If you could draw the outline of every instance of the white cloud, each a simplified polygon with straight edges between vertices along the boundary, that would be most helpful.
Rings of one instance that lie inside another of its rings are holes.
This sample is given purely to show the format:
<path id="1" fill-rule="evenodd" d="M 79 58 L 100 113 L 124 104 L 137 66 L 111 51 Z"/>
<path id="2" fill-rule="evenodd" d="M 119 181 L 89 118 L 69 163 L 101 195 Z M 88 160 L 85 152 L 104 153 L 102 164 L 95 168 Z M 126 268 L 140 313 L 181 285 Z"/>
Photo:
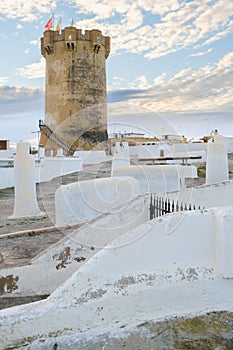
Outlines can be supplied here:
<path id="1" fill-rule="evenodd" d="M 105 35 L 110 35 L 112 39 L 112 54 L 124 51 L 144 54 L 147 59 L 154 59 L 175 52 L 183 48 L 193 48 L 194 45 L 205 44 L 218 40 L 229 34 L 232 30 L 233 0 L 194 0 L 190 2 L 175 0 L 104 0 L 67 0 L 67 3 L 77 8 L 78 18 L 77 26 L 86 29 L 98 28 L 102 30 Z M 39 15 L 48 14 L 59 4 L 59 0 L 43 0 L 36 2 L 33 0 L 2 0 L 0 3 L 0 13 L 7 18 L 17 18 L 22 21 L 33 21 L 37 20 Z M 149 24 L 145 21 L 144 14 L 149 12 L 151 20 L 155 14 L 154 21 Z M 89 19 L 80 20 L 80 14 L 91 15 Z"/>
<path id="2" fill-rule="evenodd" d="M 164 73 L 154 79 L 153 82 L 154 86 L 164 84 L 166 76 L 166 73 Z"/>
<path id="3" fill-rule="evenodd" d="M 148 82 L 148 80 L 146 76 L 147 75 L 141 75 L 137 77 L 134 81 L 130 83 L 130 87 L 134 89 L 136 88 L 137 89 L 147 89 L 151 87 L 151 86 Z"/>
<path id="4" fill-rule="evenodd" d="M 94 0 L 91 2 L 84 0 L 69 0 L 70 3 L 77 6 L 79 12 L 86 14 L 93 14 L 92 18 L 77 22 L 77 26 L 84 28 L 93 28 L 98 27 L 103 31 L 105 35 L 110 35 L 112 39 L 112 54 L 122 50 L 134 53 L 143 53 L 147 59 L 152 59 L 157 58 L 174 52 L 184 48 L 193 48 L 194 45 L 211 43 L 229 34 L 232 29 L 233 4 L 232 0 L 196 0 L 189 2 L 181 2 L 174 0 L 137 0 L 133 1 L 125 0 Z M 143 13 L 146 11 L 152 15 L 156 15 L 154 23 L 149 24 L 144 22 Z M 118 21 L 113 20 L 117 14 Z"/>
<path id="5" fill-rule="evenodd" d="M 4 86 L 0 86 L 0 96 L 1 103 L 12 101 L 19 102 L 24 102 L 31 99 L 32 97 L 35 98 L 43 98 L 43 93 L 41 90 L 37 89 L 32 89 L 21 87 L 15 87 L 3 85 Z"/>
<path id="6" fill-rule="evenodd" d="M 0 84 L 4 84 L 8 81 L 8 77 L 1 77 L 0 75 Z"/>
<path id="7" fill-rule="evenodd" d="M 40 61 L 36 63 L 34 63 L 18 69 L 18 74 L 23 77 L 26 78 L 30 79 L 41 78 L 45 76 L 45 59 L 42 57 Z"/>
<path id="8" fill-rule="evenodd" d="M 39 40 L 33 40 L 29 42 L 31 45 L 36 46 L 40 44 Z"/>
<path id="9" fill-rule="evenodd" d="M 52 12 L 50 11 L 55 8 L 57 3 L 57 0 L 44 0 L 38 1 L 30 0 L 24 1 L 26 0 L 2 0 L 0 3 L 0 12 L 2 16 L 4 16 L 9 19 L 15 19 L 17 18 L 21 20 L 21 21 L 30 22 L 34 21 L 38 19 L 38 14 L 43 14 Z"/>
<path id="10" fill-rule="evenodd" d="M 196 57 L 205 55 L 213 50 L 211 47 L 210 49 L 209 49 L 205 51 L 200 52 L 191 54 L 190 56 L 192 57 Z"/>
<path id="11" fill-rule="evenodd" d="M 135 100 L 132 95 L 130 101 L 137 105 L 146 106 L 157 112 L 176 112 L 207 111 L 232 111 L 233 93 L 233 88 L 232 84 L 233 78 L 233 51 L 226 55 L 214 65 L 207 65 L 198 69 L 188 68 L 182 70 L 168 80 L 165 80 L 165 73 L 159 77 L 155 78 L 153 84 L 147 84 L 147 80 L 145 76 L 140 76 L 129 85 L 134 88 L 136 92 Z M 135 89 L 144 89 L 139 94 Z M 147 90 L 145 85 L 148 85 Z M 126 90 L 128 95 L 128 90 Z"/>
<path id="12" fill-rule="evenodd" d="M 23 29 L 23 26 L 20 24 L 19 24 L 15 27 L 20 30 L 21 29 Z"/>

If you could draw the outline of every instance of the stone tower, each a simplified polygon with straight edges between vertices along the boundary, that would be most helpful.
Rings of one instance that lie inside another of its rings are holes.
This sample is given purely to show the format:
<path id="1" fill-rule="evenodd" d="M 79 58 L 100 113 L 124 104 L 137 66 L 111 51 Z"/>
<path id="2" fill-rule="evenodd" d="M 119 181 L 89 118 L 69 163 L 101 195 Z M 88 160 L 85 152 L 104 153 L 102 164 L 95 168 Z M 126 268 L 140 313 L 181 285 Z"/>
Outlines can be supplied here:
<path id="1" fill-rule="evenodd" d="M 46 60 L 45 112 L 45 122 L 40 121 L 41 138 L 40 142 L 44 147 L 46 151 L 52 150 L 56 153 L 57 148 L 63 148 L 68 154 L 79 148 L 90 149 L 96 144 L 107 140 L 107 120 L 106 97 L 106 60 L 110 52 L 110 37 L 102 35 L 102 32 L 98 30 L 85 30 L 85 33 L 73 26 L 65 27 L 61 32 L 50 30 L 46 30 L 41 39 L 41 52 Z"/>

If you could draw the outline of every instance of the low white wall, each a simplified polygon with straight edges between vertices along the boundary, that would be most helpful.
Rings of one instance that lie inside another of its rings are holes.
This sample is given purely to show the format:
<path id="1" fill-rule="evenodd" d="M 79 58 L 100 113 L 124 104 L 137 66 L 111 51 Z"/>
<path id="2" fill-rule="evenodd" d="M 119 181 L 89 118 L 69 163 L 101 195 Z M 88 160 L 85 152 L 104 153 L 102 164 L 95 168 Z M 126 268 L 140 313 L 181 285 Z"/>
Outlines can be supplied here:
<path id="1" fill-rule="evenodd" d="M 11 148 L 7 150 L 0 150 L 0 158 L 5 158 L 12 157 L 16 154 L 16 150 L 15 148 Z"/>
<path id="2" fill-rule="evenodd" d="M 170 215 L 147 223 L 115 240 L 104 249 L 99 252 L 76 272 L 45 301 L 20 306 L 0 311 L 0 321 L 2 337 L 1 341 L 3 348 L 30 339 L 43 340 L 42 347 L 58 336 L 67 335 L 67 328 L 69 336 L 90 331 L 92 338 L 101 331 L 115 329 L 119 335 L 119 328 L 127 325 L 133 328 L 144 321 L 161 319 L 165 317 L 219 309 L 232 308 L 232 279 L 220 282 L 219 277 L 233 277 L 232 244 L 232 226 L 233 208 L 226 208 L 216 215 L 216 210 L 189 212 Z M 224 242 L 219 250 L 216 246 L 217 241 Z M 224 267 L 227 263 L 231 264 L 226 272 Z M 219 224 L 219 216 L 223 222 Z"/>
<path id="3" fill-rule="evenodd" d="M 139 183 L 142 192 L 147 193 L 154 192 L 152 193 L 164 192 L 168 192 L 181 189 L 179 188 L 184 185 L 184 177 L 196 177 L 197 175 L 195 167 L 190 166 L 172 165 L 133 165 L 129 167 L 119 167 L 114 169 L 111 176 L 129 176 L 135 178 Z"/>
<path id="4" fill-rule="evenodd" d="M 144 144 L 140 144 L 138 147 L 138 158 L 146 158 L 159 157 L 160 155 L 160 147 L 159 143 L 146 143 Z"/>
<path id="5" fill-rule="evenodd" d="M 40 254 L 31 261 L 29 265 L 4 269 L 0 270 L 0 275 L 1 287 L 5 282 L 3 297 L 39 295 L 49 294 L 53 291 L 74 273 L 78 269 L 100 250 L 117 237 L 147 221 L 149 213 L 149 206 L 147 197 L 139 196 L 123 205 L 119 206 L 112 211 L 100 216 L 77 229 L 74 228 L 73 232 Z M 13 284 L 14 288 L 10 288 Z"/>
<path id="6" fill-rule="evenodd" d="M 36 166 L 36 181 L 37 183 L 51 180 L 54 178 L 65 175 L 80 171 L 82 170 L 82 159 L 80 158 L 64 157 L 46 157 L 42 159 L 40 164 Z"/>
<path id="7" fill-rule="evenodd" d="M 54 178 L 65 175 L 82 170 L 82 159 L 78 158 L 64 157 L 46 157 L 42 159 L 40 163 L 35 162 L 36 183 L 52 180 Z M 15 183 L 14 176 L 14 167 L 6 168 L 0 166 L 0 189 L 14 187 Z"/>
<path id="8" fill-rule="evenodd" d="M 180 191 L 176 191 L 169 193 L 161 194 L 162 197 L 177 201 L 180 203 L 188 204 L 190 203 L 198 208 L 198 206 L 206 208 L 226 206 L 233 205 L 233 180 L 228 180 L 228 181 L 220 183 L 209 185 L 204 185 L 196 187 L 189 188 L 183 189 Z"/>
<path id="9" fill-rule="evenodd" d="M 207 143 L 178 143 L 176 144 L 172 144 L 171 147 L 171 153 L 184 152 L 198 152 L 202 151 L 206 152 L 207 150 Z"/>
<path id="10" fill-rule="evenodd" d="M 106 160 L 106 155 L 105 151 L 100 150 L 97 150 L 93 151 L 75 151 L 74 153 L 74 157 L 78 157 L 81 158 L 84 165 L 96 164 L 107 161 Z"/>
<path id="11" fill-rule="evenodd" d="M 131 199 L 141 192 L 139 184 L 134 178 L 126 177 L 116 177 L 110 178 L 102 178 L 82 181 L 66 185 L 60 186 L 55 195 L 56 226 L 61 226 L 73 223 L 84 222 L 89 220 Z"/>
<path id="12" fill-rule="evenodd" d="M 233 137 L 222 136 L 223 141 L 226 146 L 227 152 L 228 153 L 233 153 Z"/>
<path id="13" fill-rule="evenodd" d="M 163 151 L 163 157 L 170 157 L 193 156 L 201 156 L 201 159 L 196 159 L 188 160 L 188 163 L 193 163 L 202 162 L 206 161 L 206 157 L 207 143 L 202 143 L 198 144 L 192 143 L 181 143 L 177 144 L 161 143 L 151 143 L 145 144 L 138 146 L 138 158 L 153 158 L 161 157 L 161 151 Z M 179 160 L 170 160 L 165 162 L 169 164 L 178 163 L 182 162 Z"/>
<path id="14" fill-rule="evenodd" d="M 12 167 L 8 168 L 0 167 L 0 189 L 1 189 L 7 188 L 14 187 L 15 182 L 14 179 L 14 168 Z"/>

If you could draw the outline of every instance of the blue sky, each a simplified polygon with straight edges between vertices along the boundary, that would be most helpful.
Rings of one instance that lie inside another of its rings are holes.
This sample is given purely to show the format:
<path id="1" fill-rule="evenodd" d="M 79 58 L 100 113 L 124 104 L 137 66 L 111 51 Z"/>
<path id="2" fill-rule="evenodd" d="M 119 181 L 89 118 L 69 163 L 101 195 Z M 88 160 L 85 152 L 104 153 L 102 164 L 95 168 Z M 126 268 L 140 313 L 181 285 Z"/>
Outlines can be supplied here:
<path id="1" fill-rule="evenodd" d="M 75 26 L 84 30 L 96 28 L 101 30 L 103 34 L 111 37 L 111 53 L 107 61 L 107 80 L 108 102 L 113 103 L 123 102 L 135 105 L 139 110 L 145 108 L 154 113 L 159 113 L 175 120 L 180 115 L 183 120 L 177 122 L 185 125 L 195 119 L 211 124 L 214 115 L 233 117 L 233 0 L 117 0 L 41 0 L 37 2 L 33 0 L 1 0 L 0 5 L 0 122 L 0 137 L 10 137 L 9 132 L 4 129 L 6 124 L 9 131 L 19 121 L 28 120 L 30 115 L 33 123 L 29 128 L 37 129 L 36 119 L 44 117 L 44 88 L 45 62 L 40 53 L 39 41 L 49 17 L 54 13 L 55 25 L 62 16 L 62 28 L 71 24 L 72 18 Z M 15 129 L 14 135 L 21 138 Z"/>

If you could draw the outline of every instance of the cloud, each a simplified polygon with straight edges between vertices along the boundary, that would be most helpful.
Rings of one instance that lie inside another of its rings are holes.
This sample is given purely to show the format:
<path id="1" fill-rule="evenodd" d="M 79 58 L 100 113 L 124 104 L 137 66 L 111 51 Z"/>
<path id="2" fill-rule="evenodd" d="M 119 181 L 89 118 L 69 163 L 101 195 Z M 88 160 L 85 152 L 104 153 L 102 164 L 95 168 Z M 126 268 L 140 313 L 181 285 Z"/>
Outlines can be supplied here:
<path id="1" fill-rule="evenodd" d="M 17 102 L 21 101 L 24 102 L 32 98 L 38 97 L 41 98 L 43 94 L 42 90 L 38 89 L 32 89 L 21 87 L 14 87 L 5 85 L 1 85 L 3 86 L 0 86 L 0 99 L 1 103 L 8 103 Z"/>
<path id="2" fill-rule="evenodd" d="M 188 68 L 182 70 L 166 81 L 166 75 L 164 74 L 154 79 L 153 84 L 148 84 L 145 76 L 140 76 L 129 85 L 134 87 L 131 91 L 130 89 L 111 91 L 108 96 L 110 102 L 124 101 L 126 100 L 140 106 L 145 106 L 156 112 L 179 112 L 208 111 L 232 111 L 233 97 L 233 88 L 232 84 L 233 78 L 233 51 L 227 54 L 215 64 L 204 66 L 198 69 Z"/>
<path id="3" fill-rule="evenodd" d="M 134 53 L 142 53 L 147 59 L 153 59 L 161 57 L 185 48 L 191 48 L 195 45 L 203 45 L 218 40 L 227 35 L 232 31 L 233 2 L 230 0 L 224 0 L 224 7 L 222 1 L 214 0 L 208 0 L 204 1 L 200 0 L 183 2 L 172 0 L 166 0 L 162 2 L 158 0 L 153 1 L 145 0 L 130 2 L 127 0 L 115 0 L 111 1 L 105 0 L 94 0 L 90 3 L 85 0 L 69 0 L 69 3 L 77 6 L 79 13 L 92 15 L 91 18 L 78 21 L 77 26 L 84 28 L 92 28 L 97 27 L 112 37 L 112 54 L 124 51 Z M 150 13 L 150 18 L 154 18 L 154 22 L 147 23 L 144 16 L 145 12 Z"/>
<path id="4" fill-rule="evenodd" d="M 205 45 L 220 39 L 229 34 L 232 30 L 232 26 L 233 4 L 232 0 L 204 0 L 187 1 L 169 0 L 139 0 L 135 1 L 123 0 L 95 0 L 91 1 L 83 0 L 67 0 L 68 5 L 72 6 L 78 14 L 78 19 L 77 26 L 86 29 L 98 28 L 102 30 L 105 35 L 110 35 L 112 39 L 112 54 L 123 52 L 139 53 L 144 55 L 148 59 L 155 59 L 167 55 L 185 48 L 193 48 L 194 45 Z M 45 14 L 50 14 L 59 4 L 59 0 L 45 0 L 36 2 L 33 0 L 20 0 L 16 1 L 4 1 L 0 2 L 0 13 L 8 19 L 18 19 L 21 21 L 36 21 L 41 16 Z M 150 15 L 150 21 L 147 21 L 146 14 Z"/>
<path id="5" fill-rule="evenodd" d="M 28 0 L 6 1 L 4 1 L 4 0 L 0 2 L 0 11 L 1 15 L 8 19 L 18 19 L 22 21 L 29 22 L 30 22 L 34 21 L 38 19 L 38 15 L 49 13 L 51 13 L 51 9 L 55 9 L 57 2 L 56 0 L 44 0 L 40 1 Z"/>
<path id="6" fill-rule="evenodd" d="M 119 90 L 109 91 L 107 95 L 107 102 L 109 103 L 126 101 L 137 98 L 140 98 L 140 93 L 141 95 L 144 91 L 145 90 L 135 89 L 121 89 Z"/>
<path id="7" fill-rule="evenodd" d="M 25 78 L 31 79 L 40 78 L 44 78 L 45 74 L 45 59 L 42 57 L 39 62 L 34 63 L 18 69 L 18 74 L 21 76 Z"/>
<path id="8" fill-rule="evenodd" d="M 21 29 L 23 29 L 23 26 L 20 24 L 19 24 L 15 27 L 20 30 Z"/>
<path id="9" fill-rule="evenodd" d="M 29 43 L 34 46 L 36 46 L 40 44 L 39 40 L 31 40 Z"/>
<path id="10" fill-rule="evenodd" d="M 192 57 L 196 57 L 205 55 L 213 50 L 211 47 L 210 49 L 209 49 L 205 51 L 200 52 L 191 54 L 190 56 Z"/>
<path id="11" fill-rule="evenodd" d="M 0 84 L 4 84 L 8 81 L 8 77 L 1 77 L 0 75 Z"/>
<path id="12" fill-rule="evenodd" d="M 24 113 L 28 113 L 37 109 L 39 110 L 43 110 L 44 104 L 44 93 L 42 90 L 38 89 L 21 88 L 4 85 L 5 86 L 0 86 L 0 97 L 1 111 L 0 118 L 4 117 L 4 115 Z"/>

